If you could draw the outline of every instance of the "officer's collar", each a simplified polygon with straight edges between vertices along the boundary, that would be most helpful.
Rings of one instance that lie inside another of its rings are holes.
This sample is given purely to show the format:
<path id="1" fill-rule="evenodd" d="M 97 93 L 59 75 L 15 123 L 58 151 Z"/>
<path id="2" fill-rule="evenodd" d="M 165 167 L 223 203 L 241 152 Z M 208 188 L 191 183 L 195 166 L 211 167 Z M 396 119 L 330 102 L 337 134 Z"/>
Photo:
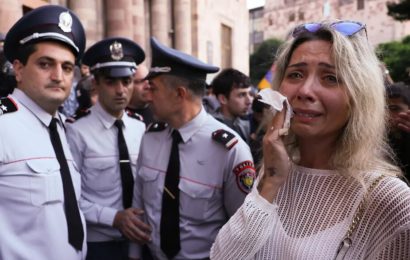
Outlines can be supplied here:
<path id="1" fill-rule="evenodd" d="M 91 113 L 95 112 L 103 125 L 106 129 L 108 129 L 112 127 L 117 119 L 110 114 L 104 110 L 99 101 L 97 101 L 97 102 L 91 109 Z M 124 111 L 121 119 L 124 121 L 124 125 L 126 125 L 126 123 L 124 119 L 127 118 L 123 115 L 125 115 L 125 111 Z"/>
<path id="2" fill-rule="evenodd" d="M 52 115 L 51 115 L 43 109 L 21 90 L 17 88 L 15 88 L 12 94 L 12 97 L 16 98 L 20 103 L 30 111 L 47 127 L 48 127 L 53 117 Z"/>
<path id="3" fill-rule="evenodd" d="M 202 128 L 202 126 L 205 122 L 208 115 L 205 110 L 203 106 L 201 106 L 201 110 L 200 111 L 193 119 L 182 126 L 181 128 L 177 129 L 181 135 L 182 138 L 184 143 L 188 141 L 194 134 Z"/>

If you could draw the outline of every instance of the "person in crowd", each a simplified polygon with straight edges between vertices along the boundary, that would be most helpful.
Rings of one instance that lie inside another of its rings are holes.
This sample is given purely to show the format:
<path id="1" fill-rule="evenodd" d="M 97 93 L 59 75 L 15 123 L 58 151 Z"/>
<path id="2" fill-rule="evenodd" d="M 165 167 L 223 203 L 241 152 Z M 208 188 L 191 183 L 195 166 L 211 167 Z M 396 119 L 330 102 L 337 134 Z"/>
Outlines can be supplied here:
<path id="1" fill-rule="evenodd" d="M 238 133 L 245 142 L 249 143 L 250 133 L 250 123 L 247 117 L 251 106 L 253 97 L 251 95 L 251 83 L 249 77 L 237 70 L 232 68 L 228 68 L 220 72 L 213 80 L 211 84 L 212 86 L 213 92 L 217 98 L 220 104 L 220 108 L 214 116 L 215 118 L 228 126 Z"/>
<path id="2" fill-rule="evenodd" d="M 147 97 L 148 97 L 149 86 L 148 81 L 145 77 L 148 75 L 148 70 L 146 66 L 142 64 L 140 64 L 134 76 L 133 81 L 133 93 L 131 97 L 130 101 L 126 109 L 127 113 L 133 114 L 136 116 L 141 117 L 141 119 L 147 126 L 154 121 L 154 117 L 151 109 L 149 105 Z"/>
<path id="3" fill-rule="evenodd" d="M 4 52 L 8 60 L 13 64 L 17 85 L 12 94 L 0 99 L 0 227 L 0 259 L 62 259 L 74 260 L 84 259 L 86 252 L 84 218 L 78 206 L 78 200 L 80 196 L 80 176 L 73 161 L 66 139 L 63 123 L 57 109 L 70 94 L 76 60 L 82 56 L 85 46 L 85 34 L 81 22 L 73 12 L 61 6 L 48 5 L 33 10 L 17 21 L 7 34 L 4 45 Z"/>
<path id="4" fill-rule="evenodd" d="M 74 159 L 80 171 L 82 182 L 82 188 L 80 206 L 84 213 L 87 223 L 87 237 L 88 249 L 87 260 L 122 259 L 128 259 L 128 242 L 122 234 L 122 223 L 127 215 L 135 217 L 139 215 L 141 211 L 131 208 L 135 172 L 140 142 L 146 126 L 137 119 L 125 113 L 125 109 L 131 97 L 133 89 L 133 76 L 138 66 L 145 58 L 145 54 L 139 45 L 128 39 L 119 37 L 111 37 L 98 42 L 89 48 L 84 55 L 83 63 L 89 66 L 94 76 L 93 83 L 98 94 L 98 102 L 90 109 L 88 114 L 72 123 L 67 125 L 67 136 Z"/>
<path id="5" fill-rule="evenodd" d="M 71 123 L 75 122 L 78 119 L 88 114 L 91 106 L 95 105 L 98 99 L 98 95 L 94 85 L 93 86 L 93 82 L 94 76 L 90 73 L 88 65 L 81 64 L 80 69 L 82 79 L 80 79 L 75 87 L 75 93 L 76 99 L 78 106 L 73 115 L 67 117 L 66 122 Z"/>
<path id="6" fill-rule="evenodd" d="M 387 87 L 387 102 L 389 113 L 389 142 L 396 155 L 396 160 L 398 164 L 403 171 L 409 185 L 410 175 L 410 86 L 402 82 L 397 82 Z"/>
<path id="7" fill-rule="evenodd" d="M 326 21 L 324 22 L 303 24 L 294 28 L 285 44 L 281 47 L 276 60 L 277 68 L 272 87 L 286 97 L 290 105 L 276 114 L 264 137 L 263 144 L 264 163 L 262 176 L 241 207 L 220 231 L 211 250 L 211 259 L 406 259 L 410 259 L 410 188 L 398 178 L 400 170 L 388 161 L 389 151 L 386 141 L 386 107 L 383 77 L 378 60 L 367 37 L 365 25 L 352 21 Z M 292 109 L 294 114 L 291 120 L 285 122 L 285 109 Z"/>
<path id="8" fill-rule="evenodd" d="M 202 105 L 206 74 L 216 72 L 218 68 L 204 63 L 191 56 L 165 46 L 152 37 L 151 41 L 152 63 L 148 78 L 150 86 L 148 98 L 155 117 L 163 123 L 153 123 L 147 130 L 142 140 L 135 183 L 133 207 L 142 209 L 145 213 L 143 219 L 153 231 L 147 232 L 138 228 L 138 224 L 135 218 L 127 219 L 129 234 L 135 242 L 130 249 L 130 258 L 140 258 L 140 244 L 147 242 L 154 259 L 208 259 L 211 245 L 219 229 L 240 206 L 253 184 L 255 172 L 249 147 L 230 129 L 207 113 Z"/>
<path id="9" fill-rule="evenodd" d="M 263 137 L 266 132 L 266 128 L 271 125 L 270 124 L 272 118 L 269 106 L 259 101 L 258 97 L 253 99 L 251 108 L 252 112 L 250 115 L 250 133 L 249 144 L 255 164 L 257 169 L 259 168 L 262 157 L 262 143 Z"/>
<path id="10" fill-rule="evenodd" d="M 3 49 L 5 37 L 5 34 L 1 33 L 0 34 L 0 97 L 4 97 L 11 93 L 16 86 L 17 83 L 16 83 L 14 71 L 12 64 L 6 59 Z"/>
<path id="11" fill-rule="evenodd" d="M 69 96 L 60 107 L 59 110 L 66 118 L 73 117 L 73 116 L 76 112 L 79 106 L 79 104 L 76 95 L 76 87 L 81 79 L 80 67 L 76 66 L 75 65 L 74 76 L 74 77 L 71 90 Z"/>
<path id="12" fill-rule="evenodd" d="M 203 105 L 207 113 L 211 114 L 212 115 L 216 113 L 219 109 L 220 108 L 220 104 L 213 92 L 212 85 L 208 84 L 206 84 L 206 90 L 202 100 Z"/>

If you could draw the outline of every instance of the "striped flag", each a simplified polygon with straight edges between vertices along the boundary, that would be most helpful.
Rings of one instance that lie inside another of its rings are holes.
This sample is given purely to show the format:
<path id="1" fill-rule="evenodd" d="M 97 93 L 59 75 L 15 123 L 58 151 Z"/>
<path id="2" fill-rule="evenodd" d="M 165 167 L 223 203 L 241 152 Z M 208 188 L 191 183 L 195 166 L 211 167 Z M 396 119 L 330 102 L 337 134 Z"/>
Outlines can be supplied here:
<path id="1" fill-rule="evenodd" d="M 275 70 L 275 64 L 273 63 L 271 68 L 267 72 L 260 82 L 258 84 L 258 89 L 261 89 L 270 88 L 272 83 Z"/>

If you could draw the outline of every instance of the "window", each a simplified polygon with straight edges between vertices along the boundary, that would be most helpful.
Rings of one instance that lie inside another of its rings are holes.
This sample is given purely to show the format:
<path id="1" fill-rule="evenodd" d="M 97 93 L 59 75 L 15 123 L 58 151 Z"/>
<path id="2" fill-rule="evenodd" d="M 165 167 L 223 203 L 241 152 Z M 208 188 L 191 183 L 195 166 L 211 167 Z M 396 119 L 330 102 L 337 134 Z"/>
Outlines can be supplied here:
<path id="1" fill-rule="evenodd" d="M 295 21 L 295 14 L 293 13 L 289 15 L 289 21 L 291 22 Z"/>
<path id="2" fill-rule="evenodd" d="M 304 12 L 299 12 L 299 21 L 301 21 L 305 20 L 304 17 Z"/>
<path id="3" fill-rule="evenodd" d="M 358 0 L 357 5 L 357 9 L 359 10 L 363 10 L 364 8 L 364 0 Z"/>
<path id="4" fill-rule="evenodd" d="M 228 68 L 232 66 L 232 29 L 228 26 L 222 24 L 221 33 L 221 67 L 224 68 Z"/>

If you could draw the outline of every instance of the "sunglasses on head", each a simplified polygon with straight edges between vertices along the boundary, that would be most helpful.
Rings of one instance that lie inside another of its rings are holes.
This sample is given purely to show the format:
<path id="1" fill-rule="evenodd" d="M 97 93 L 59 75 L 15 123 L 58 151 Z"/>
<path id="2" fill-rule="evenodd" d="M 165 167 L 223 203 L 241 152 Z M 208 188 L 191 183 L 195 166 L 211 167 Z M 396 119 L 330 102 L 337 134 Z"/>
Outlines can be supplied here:
<path id="1" fill-rule="evenodd" d="M 332 28 L 343 35 L 348 37 L 353 35 L 359 32 L 364 29 L 366 33 L 366 38 L 367 36 L 366 25 L 362 23 L 354 21 L 336 21 L 338 22 L 331 23 L 330 26 Z M 323 23 L 305 23 L 307 24 L 302 24 L 298 26 L 293 30 L 292 35 L 294 38 L 298 36 L 303 33 L 307 32 L 314 33 L 318 31 L 323 27 Z"/>

